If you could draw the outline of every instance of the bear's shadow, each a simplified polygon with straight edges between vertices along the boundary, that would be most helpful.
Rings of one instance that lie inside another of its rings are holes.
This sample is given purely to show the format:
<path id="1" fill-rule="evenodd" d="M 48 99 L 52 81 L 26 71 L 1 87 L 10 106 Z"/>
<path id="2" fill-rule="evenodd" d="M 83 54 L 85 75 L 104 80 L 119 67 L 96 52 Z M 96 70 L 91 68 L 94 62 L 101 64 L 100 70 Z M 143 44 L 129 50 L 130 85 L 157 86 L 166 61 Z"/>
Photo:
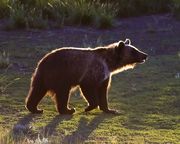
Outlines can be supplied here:
<path id="1" fill-rule="evenodd" d="M 31 125 L 29 124 L 36 120 L 33 120 L 43 116 L 40 114 L 28 114 L 19 120 L 13 127 L 11 132 L 10 132 L 12 135 L 14 140 L 17 142 L 23 137 L 25 137 L 29 139 L 34 140 L 38 138 L 38 136 L 42 136 L 45 137 L 53 135 L 56 131 L 56 128 L 60 122 L 65 120 L 69 120 L 73 117 L 70 115 L 58 115 L 53 118 L 45 127 L 41 127 L 39 132 L 37 132 L 33 131 Z"/>
<path id="2" fill-rule="evenodd" d="M 56 129 L 58 125 L 60 122 L 69 120 L 74 116 L 72 115 L 57 115 L 44 127 L 42 127 L 40 133 L 44 134 L 42 135 L 46 137 L 53 135 L 56 131 Z"/>
<path id="3" fill-rule="evenodd" d="M 82 143 L 86 140 L 87 140 L 91 133 L 97 128 L 99 124 L 103 122 L 104 120 L 108 118 L 113 118 L 111 117 L 116 115 L 110 115 L 102 113 L 97 115 L 89 122 L 87 121 L 89 121 L 85 116 L 85 115 L 81 117 L 78 123 L 78 127 L 77 128 L 71 135 L 67 135 L 63 140 L 64 143 L 80 143 L 78 142 Z"/>
<path id="4" fill-rule="evenodd" d="M 42 117 L 42 115 L 36 114 L 28 114 L 19 120 L 13 127 L 12 132 L 13 138 L 17 143 L 20 139 L 19 138 L 25 137 L 31 140 L 34 140 L 38 138 L 38 136 L 48 137 L 56 133 L 56 129 L 58 125 L 60 122 L 69 120 L 74 116 L 66 115 L 58 115 L 53 118 L 45 127 L 41 127 L 39 131 L 37 132 L 32 130 L 31 126 L 30 128 L 30 123 L 31 123 L 40 117 Z M 86 118 L 86 114 L 81 115 L 81 117 L 78 123 L 77 129 L 70 135 L 65 136 L 62 140 L 62 142 L 68 143 L 79 142 L 77 141 L 83 142 L 88 139 L 89 135 L 96 129 L 101 122 L 108 118 L 112 118 L 113 115 L 103 114 L 105 113 L 101 113 L 99 114 L 94 116 L 94 118 L 89 122 L 90 121 Z M 87 114 L 90 115 L 92 114 Z"/>

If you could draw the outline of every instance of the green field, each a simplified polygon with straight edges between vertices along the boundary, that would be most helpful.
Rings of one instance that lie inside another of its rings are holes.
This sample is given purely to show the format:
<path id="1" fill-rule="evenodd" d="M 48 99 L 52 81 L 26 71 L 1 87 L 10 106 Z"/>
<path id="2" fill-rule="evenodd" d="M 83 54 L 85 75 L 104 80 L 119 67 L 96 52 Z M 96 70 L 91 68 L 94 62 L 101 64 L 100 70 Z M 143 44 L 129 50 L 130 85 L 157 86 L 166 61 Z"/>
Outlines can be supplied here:
<path id="1" fill-rule="evenodd" d="M 125 20 L 125 25 L 121 24 L 122 28 L 116 29 L 109 31 L 100 31 L 89 29 L 85 29 L 68 27 L 59 30 L 31 31 L 12 31 L 10 32 L 0 31 L 0 50 L 5 51 L 8 55 L 1 56 L 0 83 L 0 144 L 4 144 L 47 143 L 79 143 L 100 143 L 145 144 L 176 144 L 180 143 L 180 73 L 179 28 L 176 26 L 180 23 L 173 20 L 172 28 L 165 26 L 166 29 L 163 29 L 162 21 L 158 23 L 158 28 L 149 22 L 146 28 L 141 28 L 131 29 L 131 23 L 136 26 L 138 22 L 144 18 L 139 18 L 138 21 L 134 18 L 129 21 Z M 71 96 L 70 105 L 76 108 L 76 113 L 71 116 L 58 115 L 55 109 L 54 104 L 49 96 L 43 99 L 39 107 L 44 109 L 44 113 L 40 115 L 31 114 L 25 109 L 24 104 L 25 98 L 28 92 L 30 82 L 30 78 L 38 60 L 46 53 L 52 49 L 63 46 L 74 46 L 95 45 L 104 44 L 110 41 L 115 41 L 120 38 L 130 37 L 135 45 L 141 46 L 142 50 L 149 53 L 149 58 L 147 62 L 141 65 L 138 65 L 135 69 L 126 71 L 114 76 L 113 75 L 111 87 L 109 93 L 109 107 L 119 110 L 120 115 L 105 114 L 97 109 L 87 113 L 83 112 L 87 104 L 80 95 L 78 91 Z M 165 16 L 162 16 L 160 20 L 169 19 Z M 10 64 L 8 68 L 4 68 L 6 63 Z M 127 28 L 125 36 L 122 31 Z M 144 17 L 149 20 L 151 17 Z M 141 41 L 138 41 L 140 37 Z"/>
<path id="2" fill-rule="evenodd" d="M 178 143 L 180 140 L 180 99 L 179 78 L 177 78 L 177 72 L 180 70 L 177 68 L 179 56 L 159 56 L 157 57 L 151 57 L 147 63 L 133 70 L 125 72 L 113 77 L 112 82 L 112 86 L 109 93 L 109 99 L 110 107 L 119 110 L 121 114 L 117 115 L 105 114 L 97 110 L 87 113 L 83 112 L 86 104 L 82 97 L 76 92 L 71 98 L 70 105 L 76 107 L 77 111 L 73 116 L 62 116 L 57 113 L 54 106 L 49 97 L 44 98 L 40 106 L 41 108 L 45 109 L 44 115 L 37 115 L 29 114 L 24 107 L 24 99 L 27 93 L 30 76 L 29 74 L 22 75 L 14 74 L 6 74 L 7 79 L 12 80 L 18 78 L 20 78 L 7 88 L 7 94 L 2 94 L 0 98 L 1 108 L 0 122 L 1 130 L 1 142 L 6 141 L 9 139 L 10 143 L 16 139 L 22 138 L 21 141 L 25 139 L 37 139 L 39 135 L 42 141 L 45 137 L 49 141 L 55 142 L 64 141 L 73 143 L 76 142 L 88 142 L 119 143 L 117 142 L 128 143 Z M 162 65 L 163 62 L 166 66 Z M 173 71 L 169 71 L 170 68 Z"/>

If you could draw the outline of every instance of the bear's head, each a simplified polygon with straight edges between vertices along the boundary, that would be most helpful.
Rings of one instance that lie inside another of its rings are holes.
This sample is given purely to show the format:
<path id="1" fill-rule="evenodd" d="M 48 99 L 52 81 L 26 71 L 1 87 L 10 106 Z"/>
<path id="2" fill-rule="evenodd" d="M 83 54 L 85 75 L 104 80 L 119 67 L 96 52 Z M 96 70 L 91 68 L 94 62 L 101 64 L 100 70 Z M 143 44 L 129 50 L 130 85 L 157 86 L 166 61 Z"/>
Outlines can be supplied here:
<path id="1" fill-rule="evenodd" d="M 117 54 L 121 56 L 121 62 L 125 65 L 133 65 L 137 63 L 144 63 L 147 58 L 148 55 L 145 53 L 139 50 L 134 46 L 132 45 L 130 40 L 128 39 L 124 40 L 126 41 L 119 41 L 116 48 L 116 52 L 120 54 Z"/>

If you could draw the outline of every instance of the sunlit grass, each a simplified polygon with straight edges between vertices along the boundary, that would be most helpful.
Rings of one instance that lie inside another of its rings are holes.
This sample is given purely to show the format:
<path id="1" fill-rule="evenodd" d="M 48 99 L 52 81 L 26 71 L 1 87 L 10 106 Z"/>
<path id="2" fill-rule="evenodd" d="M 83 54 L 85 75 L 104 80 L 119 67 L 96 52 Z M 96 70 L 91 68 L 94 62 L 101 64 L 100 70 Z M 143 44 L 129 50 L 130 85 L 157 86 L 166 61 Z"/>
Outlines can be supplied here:
<path id="1" fill-rule="evenodd" d="M 109 104 L 111 108 L 117 109 L 122 113 L 119 115 L 109 115 L 103 113 L 97 109 L 87 114 L 83 112 L 86 104 L 82 97 L 79 96 L 79 93 L 74 94 L 71 98 L 70 105 L 76 107 L 77 111 L 73 116 L 59 116 L 55 109 L 54 104 L 49 97 L 44 98 L 40 105 L 45 111 L 43 115 L 30 115 L 24 107 L 24 100 L 28 91 L 30 75 L 26 73 L 24 76 L 16 74 L 8 74 L 6 75 L 10 80 L 19 77 L 20 79 L 10 86 L 4 94 L 1 94 L 0 101 L 1 105 L 0 126 L 6 128 L 5 135 L 10 137 L 4 140 L 2 135 L 0 142 L 8 141 L 17 142 L 17 135 L 21 137 L 18 140 L 19 143 L 24 143 L 28 141 L 34 142 L 37 141 L 45 141 L 57 143 L 61 141 L 80 143 L 87 142 L 99 142 L 116 143 L 120 142 L 125 143 L 178 143 L 180 140 L 180 115 L 180 110 L 178 102 L 180 94 L 179 85 L 179 78 L 174 77 L 179 70 L 177 56 L 166 56 L 160 56 L 152 57 L 144 64 L 139 66 L 133 70 L 127 71 L 113 77 L 112 84 L 109 94 Z M 168 65 L 162 65 L 162 63 L 166 63 Z M 20 132 L 22 135 L 16 134 Z M 11 136 L 15 134 L 14 138 Z"/>

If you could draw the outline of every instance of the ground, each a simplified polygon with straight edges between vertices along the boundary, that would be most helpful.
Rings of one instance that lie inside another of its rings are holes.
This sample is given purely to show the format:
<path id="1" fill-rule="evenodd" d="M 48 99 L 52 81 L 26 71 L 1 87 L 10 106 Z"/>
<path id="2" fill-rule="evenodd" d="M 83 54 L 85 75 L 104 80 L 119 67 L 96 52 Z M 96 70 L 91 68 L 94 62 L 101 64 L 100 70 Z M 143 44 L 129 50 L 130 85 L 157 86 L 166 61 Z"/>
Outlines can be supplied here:
<path id="1" fill-rule="evenodd" d="M 59 143 L 61 142 L 68 143 L 134 143 L 140 144 L 142 143 L 153 144 L 164 143 L 176 144 L 180 143 L 180 64 L 180 22 L 173 19 L 171 15 L 167 14 L 163 15 L 158 15 L 130 18 L 117 20 L 115 28 L 105 30 L 99 30 L 87 27 L 65 27 L 61 29 L 41 30 L 25 30 L 3 31 L 4 22 L 0 21 L 0 51 L 4 50 L 9 54 L 10 62 L 8 69 L 0 69 L 0 139 L 0 143 L 47 143 Z M 86 103 L 80 95 L 78 91 L 72 95 L 70 102 L 77 110 L 73 116 L 66 116 L 58 115 L 55 109 L 54 104 L 49 97 L 45 97 L 39 106 L 44 109 L 44 114 L 40 115 L 34 115 L 29 113 L 24 106 L 24 101 L 29 88 L 30 78 L 38 60 L 46 53 L 55 48 L 66 46 L 72 46 L 83 47 L 105 45 L 120 40 L 125 40 L 125 38 L 130 38 L 133 44 L 149 54 L 149 59 L 145 64 L 139 65 L 133 70 L 123 72 L 117 75 L 112 77 L 112 85 L 109 94 L 109 103 L 111 108 L 117 109 L 122 113 L 119 115 L 103 114 L 100 110 L 94 110 L 88 113 L 83 112 Z"/>

